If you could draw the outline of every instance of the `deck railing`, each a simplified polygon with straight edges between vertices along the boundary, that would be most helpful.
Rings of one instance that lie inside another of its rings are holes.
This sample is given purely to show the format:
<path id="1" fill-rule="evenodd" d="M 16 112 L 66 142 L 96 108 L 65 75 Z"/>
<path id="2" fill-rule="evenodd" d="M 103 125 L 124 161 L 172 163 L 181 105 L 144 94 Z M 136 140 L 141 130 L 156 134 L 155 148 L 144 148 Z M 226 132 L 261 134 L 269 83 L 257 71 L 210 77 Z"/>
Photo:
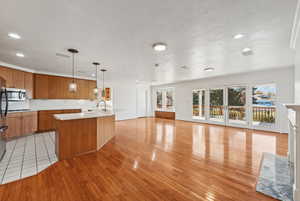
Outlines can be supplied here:
<path id="1" fill-rule="evenodd" d="M 276 107 L 272 106 L 267 106 L 269 107 L 263 106 L 253 106 L 253 116 L 253 121 L 257 122 L 268 123 L 275 123 L 276 113 Z M 243 106 L 229 106 L 229 119 L 238 120 L 245 120 L 246 114 L 246 108 Z M 213 118 L 220 119 L 224 118 L 224 106 L 210 106 L 209 110 L 210 118 Z M 200 116 L 199 106 L 197 105 L 193 105 L 193 116 Z"/>

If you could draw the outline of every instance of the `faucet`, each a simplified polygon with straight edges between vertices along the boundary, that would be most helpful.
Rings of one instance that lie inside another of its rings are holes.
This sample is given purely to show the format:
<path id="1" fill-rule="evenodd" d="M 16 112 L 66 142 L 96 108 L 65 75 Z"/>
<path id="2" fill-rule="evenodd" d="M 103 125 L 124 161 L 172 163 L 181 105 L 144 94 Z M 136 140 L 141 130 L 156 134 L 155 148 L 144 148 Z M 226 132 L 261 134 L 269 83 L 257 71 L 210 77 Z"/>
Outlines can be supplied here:
<path id="1" fill-rule="evenodd" d="M 101 110 L 105 112 L 107 111 L 106 105 L 106 101 L 104 99 L 100 99 L 100 101 L 98 101 L 97 106 L 98 109 L 101 103 L 104 103 L 104 109 Z"/>

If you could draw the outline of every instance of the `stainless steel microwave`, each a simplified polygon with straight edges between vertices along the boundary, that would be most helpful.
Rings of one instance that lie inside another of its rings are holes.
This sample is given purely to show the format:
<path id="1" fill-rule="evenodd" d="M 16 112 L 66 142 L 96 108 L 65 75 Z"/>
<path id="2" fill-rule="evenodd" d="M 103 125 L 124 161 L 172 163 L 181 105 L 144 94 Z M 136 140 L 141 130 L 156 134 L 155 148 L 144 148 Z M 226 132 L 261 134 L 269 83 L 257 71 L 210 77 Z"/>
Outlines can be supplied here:
<path id="1" fill-rule="evenodd" d="M 8 101 L 25 101 L 26 99 L 26 90 L 24 89 L 10 88 L 6 88 Z"/>

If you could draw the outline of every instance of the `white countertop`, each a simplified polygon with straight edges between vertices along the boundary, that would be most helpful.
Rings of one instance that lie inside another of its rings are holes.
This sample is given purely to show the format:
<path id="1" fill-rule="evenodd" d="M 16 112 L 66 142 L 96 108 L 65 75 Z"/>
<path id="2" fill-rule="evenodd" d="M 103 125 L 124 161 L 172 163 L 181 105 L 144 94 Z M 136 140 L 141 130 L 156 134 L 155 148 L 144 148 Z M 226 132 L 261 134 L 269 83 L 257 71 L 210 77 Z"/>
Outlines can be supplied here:
<path id="1" fill-rule="evenodd" d="M 73 120 L 78 119 L 95 118 L 108 116 L 112 116 L 115 114 L 111 111 L 106 111 L 108 112 L 100 111 L 94 111 L 90 112 L 84 112 L 78 113 L 60 114 L 55 114 L 54 117 L 55 119 L 60 120 Z"/>

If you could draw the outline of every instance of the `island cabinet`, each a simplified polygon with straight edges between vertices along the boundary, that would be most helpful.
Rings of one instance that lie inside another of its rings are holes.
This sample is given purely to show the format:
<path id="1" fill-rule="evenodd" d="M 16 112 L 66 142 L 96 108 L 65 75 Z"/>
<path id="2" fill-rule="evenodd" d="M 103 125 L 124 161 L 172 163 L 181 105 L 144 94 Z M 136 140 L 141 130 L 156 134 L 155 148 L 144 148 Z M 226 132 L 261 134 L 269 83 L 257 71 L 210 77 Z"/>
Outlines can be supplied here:
<path id="1" fill-rule="evenodd" d="M 75 92 L 70 92 L 69 89 L 69 84 L 73 82 L 73 79 L 68 77 L 56 76 L 39 74 L 35 74 L 34 77 L 34 88 L 35 92 L 34 94 L 35 99 L 89 99 L 91 100 L 96 98 L 97 97 L 93 94 L 93 90 L 96 86 L 96 81 L 91 80 L 79 79 L 75 79 L 74 81 L 76 82 L 77 86 L 77 91 Z"/>
<path id="2" fill-rule="evenodd" d="M 103 116 L 100 115 L 96 117 L 84 117 L 84 114 L 78 115 L 78 118 L 68 118 L 75 115 L 69 114 L 67 115 L 62 115 L 61 114 L 62 118 L 58 117 L 61 115 L 56 115 L 56 122 L 55 120 L 56 128 L 56 135 L 55 146 L 56 154 L 60 160 L 71 158 L 80 155 L 97 151 L 112 138 L 114 137 L 115 133 L 115 115 Z M 65 120 L 64 117 L 67 117 Z"/>

